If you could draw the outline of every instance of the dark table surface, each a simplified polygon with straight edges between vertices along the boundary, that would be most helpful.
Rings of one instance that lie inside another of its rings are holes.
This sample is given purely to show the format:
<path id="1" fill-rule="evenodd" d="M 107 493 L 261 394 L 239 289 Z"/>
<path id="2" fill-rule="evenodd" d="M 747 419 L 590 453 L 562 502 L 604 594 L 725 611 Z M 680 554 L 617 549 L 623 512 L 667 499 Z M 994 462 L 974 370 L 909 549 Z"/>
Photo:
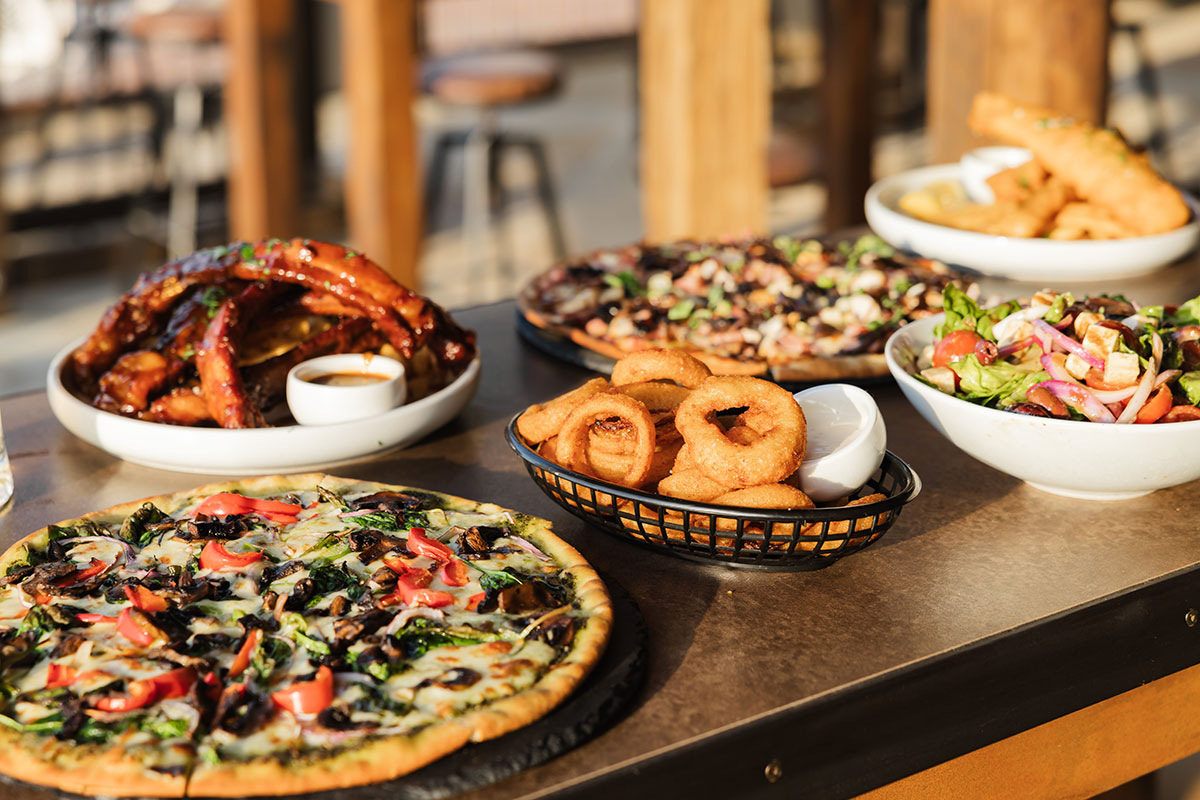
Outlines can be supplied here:
<path id="1" fill-rule="evenodd" d="M 1042 493 L 963 455 L 920 419 L 889 381 L 870 387 L 886 418 L 890 447 L 920 473 L 925 489 L 881 541 L 816 573 L 756 573 L 698 564 L 654 553 L 590 528 L 542 496 L 504 441 L 503 429 L 514 412 L 582 382 L 590 373 L 545 356 L 517 339 L 511 302 L 457 312 L 457 317 L 478 331 L 485 365 L 479 392 L 463 415 L 415 446 L 331 470 L 344 476 L 420 486 L 499 503 L 553 520 L 558 532 L 637 600 L 650 632 L 646 685 L 625 719 L 575 751 L 465 797 L 658 795 L 844 797 L 868 790 L 1199 662 L 1200 642 L 1184 622 L 1187 609 L 1200 605 L 1200 493 L 1193 483 L 1115 504 L 1073 500 Z M 160 471 L 122 462 L 70 435 L 51 415 L 44 393 L 33 393 L 0 401 L 17 487 L 16 500 L 0 514 L 0 547 L 48 523 L 140 497 L 190 488 L 217 478 Z M 1194 263 L 1115 287 L 1144 302 L 1183 299 L 1200 286 Z M 4 787 L 0 795 L 17 800 L 50 797 L 39 789 Z M 1014 295 L 1022 286 L 993 283 L 989 289 Z"/>

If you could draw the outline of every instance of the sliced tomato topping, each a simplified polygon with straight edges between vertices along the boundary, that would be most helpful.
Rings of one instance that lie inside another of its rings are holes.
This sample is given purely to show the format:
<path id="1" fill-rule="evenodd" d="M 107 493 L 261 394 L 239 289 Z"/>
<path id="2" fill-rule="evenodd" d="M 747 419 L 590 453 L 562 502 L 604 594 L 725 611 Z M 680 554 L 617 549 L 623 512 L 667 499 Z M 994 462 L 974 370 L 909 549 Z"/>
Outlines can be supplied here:
<path id="1" fill-rule="evenodd" d="M 77 613 L 76 618 L 82 622 L 92 624 L 117 623 L 120 618 L 113 616 L 109 616 L 96 613 Z"/>
<path id="2" fill-rule="evenodd" d="M 67 575 L 54 581 L 54 585 L 61 587 L 70 586 L 78 583 L 100 574 L 104 572 L 110 565 L 102 560 L 94 558 L 92 558 L 88 566 L 79 568 Z"/>
<path id="3" fill-rule="evenodd" d="M 48 669 L 46 688 L 57 688 L 71 685 L 77 678 L 78 672 L 75 668 L 70 666 L 50 663 Z"/>
<path id="4" fill-rule="evenodd" d="M 155 594 L 146 587 L 126 585 L 124 589 L 124 593 L 133 606 L 143 611 L 152 612 L 161 612 L 167 610 L 168 604 L 165 599 Z"/>
<path id="5" fill-rule="evenodd" d="M 984 340 L 975 331 L 959 330 L 949 333 L 936 344 L 932 357 L 933 366 L 947 367 L 971 353 L 975 352 L 976 345 Z"/>
<path id="6" fill-rule="evenodd" d="M 211 516 L 224 517 L 249 513 L 256 513 L 273 522 L 285 524 L 294 524 L 297 520 L 297 516 L 303 508 L 299 505 L 248 497 L 233 493 L 218 493 L 207 498 L 195 509 L 194 514 L 203 514 Z"/>
<path id="7" fill-rule="evenodd" d="M 201 551 L 199 563 L 202 568 L 218 571 L 236 571 L 249 566 L 263 558 L 262 552 L 231 553 L 221 542 L 214 540 L 210 540 Z"/>
<path id="8" fill-rule="evenodd" d="M 485 599 L 486 595 L 483 591 L 468 598 L 468 602 L 466 608 L 469 611 L 474 611 L 481 602 Z"/>
<path id="9" fill-rule="evenodd" d="M 253 652 L 261 640 L 262 634 L 262 630 L 256 628 L 251 630 L 248 634 L 242 646 L 239 650 L 230 668 L 228 675 L 231 678 L 237 677 L 249 666 Z"/>
<path id="10" fill-rule="evenodd" d="M 128 607 L 121 610 L 116 620 L 117 632 L 133 643 L 145 647 L 166 643 L 166 637 L 146 616 L 144 612 L 132 607 Z"/>
<path id="11" fill-rule="evenodd" d="M 427 557 L 438 562 L 448 561 L 454 558 L 454 554 L 445 544 L 427 537 L 423 528 L 415 527 L 410 529 L 407 544 L 408 550 L 415 555 Z"/>
<path id="12" fill-rule="evenodd" d="M 405 575 L 398 575 L 397 579 L 396 588 L 391 594 L 381 598 L 379 602 L 383 605 L 393 605 L 399 602 L 409 607 L 421 606 L 436 608 L 453 604 L 455 597 L 447 592 L 425 588 L 429 583 L 432 577 L 428 570 L 415 570 L 414 573 L 424 573 L 423 575 L 410 573 Z"/>
<path id="13" fill-rule="evenodd" d="M 437 572 L 438 577 L 446 586 L 460 587 L 466 585 L 469 581 L 469 577 L 467 567 L 459 560 L 456 558 L 442 564 Z"/>
<path id="14" fill-rule="evenodd" d="M 190 668 L 180 668 L 150 678 L 129 682 L 126 687 L 126 694 L 101 698 L 96 701 L 96 707 L 102 711 L 119 712 L 135 710 L 144 707 L 157 700 L 174 698 L 185 695 L 196 680 L 196 673 Z"/>
<path id="15" fill-rule="evenodd" d="M 1172 407 L 1159 421 L 1161 423 L 1173 423 L 1200 419 L 1200 408 L 1192 405 L 1184 404 L 1180 404 Z"/>
<path id="16" fill-rule="evenodd" d="M 1173 399 L 1172 392 L 1168 386 L 1164 385 L 1155 391 L 1138 412 L 1135 419 L 1135 424 L 1148 424 L 1156 422 L 1171 410 Z"/>
<path id="17" fill-rule="evenodd" d="M 320 666 L 314 680 L 297 682 L 290 686 L 272 693 L 271 698 L 275 705 L 296 715 L 310 715 L 319 713 L 331 704 L 333 699 L 333 676 L 328 666 Z"/>

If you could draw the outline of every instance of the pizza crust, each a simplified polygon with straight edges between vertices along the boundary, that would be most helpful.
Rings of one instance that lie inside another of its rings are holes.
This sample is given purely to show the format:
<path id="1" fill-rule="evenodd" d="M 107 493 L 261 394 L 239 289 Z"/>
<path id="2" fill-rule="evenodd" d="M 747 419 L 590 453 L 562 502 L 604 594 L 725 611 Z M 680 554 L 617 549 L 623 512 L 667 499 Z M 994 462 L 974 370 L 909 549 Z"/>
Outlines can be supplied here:
<path id="1" fill-rule="evenodd" d="M 177 797 L 188 796 L 243 797 L 256 787 L 268 787 L 273 795 L 327 790 L 388 780 L 407 774 L 470 743 L 494 738 L 532 723 L 561 703 L 589 673 L 604 653 L 612 623 L 611 600 L 599 576 L 577 550 L 553 534 L 549 521 L 520 515 L 526 524 L 519 533 L 543 550 L 575 584 L 576 606 L 587 615 L 566 657 L 552 665 L 532 686 L 459 717 L 440 720 L 414 734 L 364 740 L 330 755 L 302 754 L 286 762 L 272 757 L 213 765 L 196 759 L 189 776 L 159 775 L 117 747 L 80 746 L 0 728 L 0 771 L 17 779 L 81 794 L 138 797 Z M 214 483 L 184 491 L 147 497 L 55 524 L 66 527 L 87 520 L 115 523 L 148 502 L 171 514 L 219 491 L 254 495 L 280 495 L 321 486 L 342 493 L 404 491 L 414 487 L 340 478 L 322 473 L 277 475 Z M 428 490 L 415 490 L 438 498 L 446 509 L 494 514 L 508 509 Z M 0 556 L 0 575 L 22 555 L 25 545 L 46 546 L 47 526 L 17 541 Z"/>

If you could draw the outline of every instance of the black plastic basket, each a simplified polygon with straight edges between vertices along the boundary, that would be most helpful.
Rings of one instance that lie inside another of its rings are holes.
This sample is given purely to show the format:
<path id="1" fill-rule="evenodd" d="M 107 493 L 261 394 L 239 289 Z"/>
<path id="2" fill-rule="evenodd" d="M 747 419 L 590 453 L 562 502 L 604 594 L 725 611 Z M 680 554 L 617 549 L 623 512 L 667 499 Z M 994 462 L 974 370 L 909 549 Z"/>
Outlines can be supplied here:
<path id="1" fill-rule="evenodd" d="M 879 469 L 850 500 L 881 492 L 886 498 L 861 505 L 784 511 L 714 505 L 671 498 L 610 484 L 564 468 L 537 455 L 515 431 L 516 416 L 506 428 L 506 440 L 524 462 L 531 477 L 547 495 L 566 510 L 609 533 L 684 558 L 742 568 L 766 570 L 817 570 L 876 541 L 894 523 L 904 505 L 917 496 L 922 486 L 919 477 L 904 461 L 887 451 Z"/>

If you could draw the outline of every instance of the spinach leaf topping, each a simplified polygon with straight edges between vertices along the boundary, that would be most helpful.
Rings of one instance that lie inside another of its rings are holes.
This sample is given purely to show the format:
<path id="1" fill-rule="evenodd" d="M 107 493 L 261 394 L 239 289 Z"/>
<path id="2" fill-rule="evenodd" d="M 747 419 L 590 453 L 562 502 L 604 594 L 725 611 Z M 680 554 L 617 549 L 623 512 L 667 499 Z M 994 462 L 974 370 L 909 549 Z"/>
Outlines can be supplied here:
<path id="1" fill-rule="evenodd" d="M 119 534 L 120 538 L 132 544 L 143 546 L 153 537 L 154 533 L 146 530 L 147 526 L 162 522 L 168 519 L 167 515 L 151 503 L 147 502 L 129 516 L 122 524 Z"/>

